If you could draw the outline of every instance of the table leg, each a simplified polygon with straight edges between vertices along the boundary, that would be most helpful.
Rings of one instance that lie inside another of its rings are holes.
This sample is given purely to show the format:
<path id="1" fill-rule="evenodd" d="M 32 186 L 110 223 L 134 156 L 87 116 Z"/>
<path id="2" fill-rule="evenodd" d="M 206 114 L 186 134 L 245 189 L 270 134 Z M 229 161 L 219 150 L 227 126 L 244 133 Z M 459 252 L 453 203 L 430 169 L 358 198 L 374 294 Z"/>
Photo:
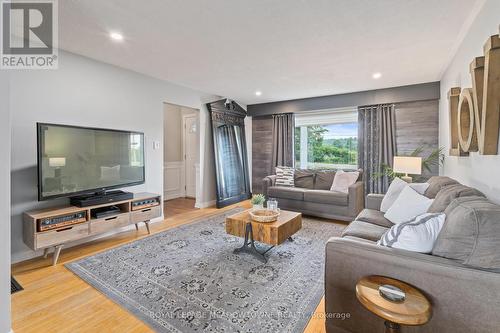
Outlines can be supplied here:
<path id="1" fill-rule="evenodd" d="M 55 248 L 53 256 L 53 260 L 52 264 L 54 267 L 57 263 L 61 250 L 63 246 L 64 245 L 56 245 Z"/>
<path id="2" fill-rule="evenodd" d="M 151 221 L 147 221 L 143 222 L 145 223 L 147 230 L 148 234 L 150 234 L 150 229 L 149 222 Z"/>
<path id="3" fill-rule="evenodd" d="M 385 327 L 385 332 L 388 333 L 400 333 L 400 325 L 396 323 L 388 321 L 386 321 L 384 322 L 386 329 Z"/>
<path id="4" fill-rule="evenodd" d="M 46 259 L 48 256 L 49 252 L 49 248 L 45 248 L 44 250 L 43 257 L 44 258 Z"/>
<path id="5" fill-rule="evenodd" d="M 289 239 L 288 240 L 291 242 L 295 241 L 294 240 L 291 236 L 287 238 Z"/>
<path id="6" fill-rule="evenodd" d="M 269 247 L 268 249 L 262 252 L 258 251 L 255 245 L 253 237 L 253 232 L 252 225 L 251 223 L 247 223 L 245 227 L 245 236 L 243 245 L 239 248 L 236 249 L 232 252 L 235 253 L 246 252 L 254 255 L 261 261 L 264 263 L 267 263 L 267 258 L 265 255 L 267 252 L 274 248 L 274 246 Z"/>
<path id="7" fill-rule="evenodd" d="M 138 225 L 136 222 L 135 225 L 136 231 L 140 230 L 139 229 Z"/>

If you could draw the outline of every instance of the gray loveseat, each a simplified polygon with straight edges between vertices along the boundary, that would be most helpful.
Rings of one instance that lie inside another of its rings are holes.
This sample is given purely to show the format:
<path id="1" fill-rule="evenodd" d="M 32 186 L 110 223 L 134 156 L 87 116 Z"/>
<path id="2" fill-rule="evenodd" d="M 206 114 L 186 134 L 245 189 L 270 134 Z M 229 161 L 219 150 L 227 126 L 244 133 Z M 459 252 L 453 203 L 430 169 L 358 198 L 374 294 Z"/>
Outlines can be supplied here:
<path id="1" fill-rule="evenodd" d="M 500 256 L 494 253 L 500 253 L 500 207 L 490 202 L 478 191 L 460 184 L 448 177 L 433 177 L 428 181 L 430 185 L 424 195 L 435 199 L 432 208 L 436 211 L 445 211 L 447 218 L 431 254 L 422 254 L 399 249 L 377 246 L 376 242 L 392 224 L 379 210 L 383 195 L 367 195 L 366 207 L 345 230 L 341 237 L 331 238 L 326 246 L 325 281 L 325 302 L 326 312 L 330 314 L 349 314 L 350 318 L 344 319 L 338 315 L 327 316 L 326 323 L 327 332 L 350 332 L 369 333 L 384 332 L 384 321 L 365 309 L 358 301 L 355 294 L 355 286 L 358 280 L 367 275 L 380 275 L 402 280 L 415 286 L 424 292 L 431 301 L 433 314 L 431 319 L 425 326 L 403 327 L 401 332 L 498 332 L 500 328 L 500 317 L 498 313 L 500 306 Z"/>
<path id="2" fill-rule="evenodd" d="M 335 174 L 335 170 L 314 170 L 296 169 L 294 177 L 295 187 L 275 186 L 276 175 L 267 176 L 263 180 L 263 194 L 268 198 L 276 198 L 280 208 L 290 210 L 301 212 L 308 215 L 345 221 L 352 221 L 355 217 L 364 207 L 364 190 L 361 171 L 357 182 L 348 188 L 348 193 L 343 193 L 330 191 Z"/>

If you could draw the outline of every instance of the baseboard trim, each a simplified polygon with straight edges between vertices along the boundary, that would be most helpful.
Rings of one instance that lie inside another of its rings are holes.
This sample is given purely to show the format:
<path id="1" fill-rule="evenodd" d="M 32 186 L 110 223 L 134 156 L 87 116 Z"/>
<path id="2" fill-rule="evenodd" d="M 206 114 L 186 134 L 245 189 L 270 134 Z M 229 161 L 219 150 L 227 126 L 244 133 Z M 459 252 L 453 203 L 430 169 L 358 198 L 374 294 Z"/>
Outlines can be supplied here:
<path id="1" fill-rule="evenodd" d="M 136 225 L 132 224 L 125 227 L 115 230 L 111 232 L 98 235 L 94 237 L 90 237 L 77 242 L 65 244 L 63 250 L 64 253 L 64 250 L 75 246 L 80 245 L 96 240 L 107 237 L 113 236 L 122 232 L 131 230 L 135 230 L 135 226 Z M 15 264 L 24 261 L 39 257 L 43 255 L 43 250 L 35 251 L 30 250 L 14 254 L 11 255 L 11 264 Z M 151 220 L 150 223 L 155 223 L 164 221 L 164 216 Z M 141 228 L 145 224 L 140 224 Z"/>
<path id="2" fill-rule="evenodd" d="M 216 202 L 216 200 L 211 200 L 213 201 L 201 202 L 196 202 L 195 204 L 195 208 L 206 208 L 210 207 L 215 206 Z"/>

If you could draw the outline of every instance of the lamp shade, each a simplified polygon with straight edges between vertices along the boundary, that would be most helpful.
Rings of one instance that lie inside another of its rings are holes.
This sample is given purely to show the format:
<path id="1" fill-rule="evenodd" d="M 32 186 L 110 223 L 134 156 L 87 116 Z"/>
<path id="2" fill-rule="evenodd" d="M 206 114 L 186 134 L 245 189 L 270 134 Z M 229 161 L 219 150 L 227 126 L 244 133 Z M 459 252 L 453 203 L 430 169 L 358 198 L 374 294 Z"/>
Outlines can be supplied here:
<path id="1" fill-rule="evenodd" d="M 66 158 L 64 157 L 56 157 L 52 158 L 49 158 L 49 166 L 52 167 L 62 167 L 66 165 Z"/>
<path id="2" fill-rule="evenodd" d="M 420 157 L 394 156 L 393 170 L 398 173 L 412 174 L 416 175 L 420 175 L 422 171 L 422 158 Z"/>

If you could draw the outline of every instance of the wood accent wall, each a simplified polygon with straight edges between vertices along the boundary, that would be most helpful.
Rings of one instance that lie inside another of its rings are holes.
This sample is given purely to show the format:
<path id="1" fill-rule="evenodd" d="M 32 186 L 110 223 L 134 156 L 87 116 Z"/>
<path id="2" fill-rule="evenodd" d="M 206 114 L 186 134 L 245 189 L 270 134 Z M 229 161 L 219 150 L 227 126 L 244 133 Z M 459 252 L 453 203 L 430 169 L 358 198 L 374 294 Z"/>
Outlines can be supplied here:
<path id="1" fill-rule="evenodd" d="M 409 102 L 396 104 L 395 110 L 396 114 L 396 132 L 397 152 L 399 155 L 411 152 L 417 148 L 423 146 L 424 148 L 424 156 L 428 155 L 430 151 L 438 148 L 439 132 L 439 100 L 430 100 L 428 101 Z M 425 172 L 422 174 L 427 176 L 439 174 L 439 168 L 436 166 L 431 173 Z"/>
<path id="2" fill-rule="evenodd" d="M 262 179 L 270 174 L 272 159 L 272 129 L 273 123 L 272 116 L 252 117 L 252 187 L 253 193 L 262 193 Z"/>
<path id="3" fill-rule="evenodd" d="M 439 100 L 429 100 L 427 101 L 408 102 L 396 104 L 396 131 L 397 149 L 399 154 L 408 153 L 421 146 L 425 147 L 424 154 L 428 154 L 431 150 L 438 148 L 439 110 Z M 252 119 L 252 184 L 254 193 L 262 193 L 262 179 L 269 174 L 271 167 L 272 141 L 272 116 L 254 116 Z M 424 175 L 437 175 L 439 170 L 437 166 L 431 174 L 425 172 Z"/>

